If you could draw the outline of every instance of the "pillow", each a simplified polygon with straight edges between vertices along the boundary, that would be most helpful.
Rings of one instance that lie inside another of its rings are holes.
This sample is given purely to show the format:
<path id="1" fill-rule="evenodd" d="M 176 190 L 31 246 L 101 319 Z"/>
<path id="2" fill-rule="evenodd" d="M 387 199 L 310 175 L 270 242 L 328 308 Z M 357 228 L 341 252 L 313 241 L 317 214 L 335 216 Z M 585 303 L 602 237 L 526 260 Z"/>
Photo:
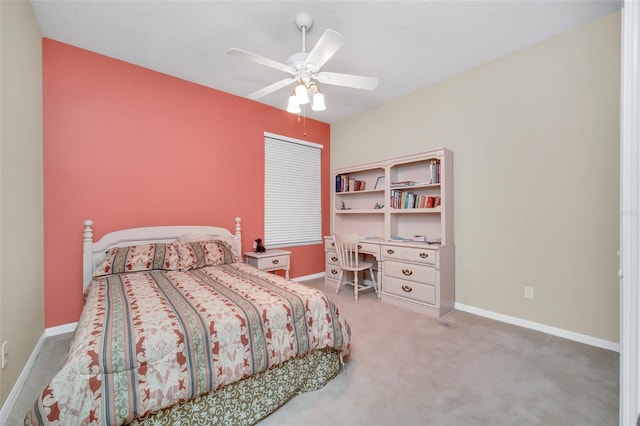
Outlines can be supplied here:
<path id="1" fill-rule="evenodd" d="M 232 251 L 237 260 L 235 261 L 241 261 L 241 256 L 236 246 L 235 236 L 231 235 L 217 235 L 213 234 L 209 235 L 203 234 L 186 234 L 179 237 L 178 240 L 180 242 L 188 242 L 207 241 L 216 240 L 223 241 L 228 244 L 229 247 Z"/>
<path id="2" fill-rule="evenodd" d="M 112 248 L 108 251 L 105 258 L 94 272 L 94 277 L 129 272 L 156 270 L 177 270 L 179 257 L 177 247 L 172 243 L 151 243 L 146 244 Z"/>
<path id="3" fill-rule="evenodd" d="M 175 243 L 177 248 L 179 260 L 178 261 L 178 270 L 182 271 L 214 265 L 234 263 L 234 256 L 231 248 L 225 241 L 217 240 L 209 240 L 207 241 L 197 241 L 189 242 L 183 241 Z"/>

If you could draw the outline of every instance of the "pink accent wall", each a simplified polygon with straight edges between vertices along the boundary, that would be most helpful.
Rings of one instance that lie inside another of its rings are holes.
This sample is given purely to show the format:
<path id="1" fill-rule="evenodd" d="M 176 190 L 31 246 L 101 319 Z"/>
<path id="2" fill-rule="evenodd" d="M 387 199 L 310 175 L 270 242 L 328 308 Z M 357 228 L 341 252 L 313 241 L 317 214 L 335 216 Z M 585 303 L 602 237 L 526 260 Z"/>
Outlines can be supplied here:
<path id="1" fill-rule="evenodd" d="M 82 307 L 82 223 L 85 218 L 94 220 L 95 239 L 116 229 L 147 226 L 190 224 L 209 224 L 233 228 L 236 215 L 242 217 L 243 249 L 250 250 L 254 239 L 263 236 L 264 131 L 323 144 L 322 175 L 323 235 L 329 233 L 329 159 L 330 125 L 310 119 L 300 120 L 296 116 L 265 105 L 45 38 L 43 46 L 45 294 L 45 326 L 50 327 L 77 321 Z M 323 245 L 292 248 L 291 278 L 324 271 Z"/>

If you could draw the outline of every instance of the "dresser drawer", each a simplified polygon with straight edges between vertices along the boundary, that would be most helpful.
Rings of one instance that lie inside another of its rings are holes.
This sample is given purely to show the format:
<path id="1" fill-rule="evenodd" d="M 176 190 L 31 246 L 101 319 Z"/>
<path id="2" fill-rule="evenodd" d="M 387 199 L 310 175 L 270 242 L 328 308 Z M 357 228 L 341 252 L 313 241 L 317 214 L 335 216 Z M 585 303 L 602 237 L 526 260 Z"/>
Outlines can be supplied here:
<path id="1" fill-rule="evenodd" d="M 417 301 L 434 305 L 436 304 L 436 287 L 428 284 L 422 284 L 411 281 L 385 276 L 383 283 L 383 291 L 386 293 Z"/>
<path id="2" fill-rule="evenodd" d="M 359 246 L 359 252 L 362 253 L 367 253 L 372 254 L 376 256 L 379 256 L 380 250 L 380 246 L 379 244 L 371 243 L 360 242 L 358 248 Z"/>
<path id="3" fill-rule="evenodd" d="M 404 247 L 387 245 L 383 245 L 381 248 L 381 254 L 384 260 L 385 259 L 406 260 L 421 263 L 432 265 L 438 265 L 438 250 L 409 247 Z"/>
<path id="4" fill-rule="evenodd" d="M 339 275 L 340 270 L 339 266 L 335 264 L 330 263 L 327 259 L 325 273 L 325 278 L 329 278 L 332 279 L 337 280 Z"/>
<path id="5" fill-rule="evenodd" d="M 359 252 L 372 254 L 379 255 L 380 251 L 380 245 L 375 243 L 360 242 L 358 245 Z M 332 239 L 325 239 L 325 251 L 335 251 L 335 244 Z"/>
<path id="6" fill-rule="evenodd" d="M 401 262 L 385 261 L 383 268 L 385 279 L 388 277 L 394 277 L 403 280 L 409 280 L 413 282 L 435 284 L 436 282 L 436 271 L 434 268 L 424 265 L 420 265 Z"/>
<path id="7" fill-rule="evenodd" d="M 335 244 L 332 238 L 325 238 L 325 251 L 327 251 L 331 250 L 335 251 Z"/>
<path id="8" fill-rule="evenodd" d="M 337 265 L 339 264 L 337 255 L 336 251 L 326 251 L 326 262 L 328 266 L 330 264 Z"/>

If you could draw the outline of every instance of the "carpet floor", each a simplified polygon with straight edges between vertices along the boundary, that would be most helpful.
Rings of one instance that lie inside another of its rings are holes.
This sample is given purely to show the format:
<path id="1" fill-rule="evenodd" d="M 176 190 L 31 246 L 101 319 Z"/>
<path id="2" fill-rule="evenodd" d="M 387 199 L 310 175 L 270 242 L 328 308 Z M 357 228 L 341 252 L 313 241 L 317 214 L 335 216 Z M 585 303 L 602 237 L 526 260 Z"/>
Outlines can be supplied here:
<path id="1" fill-rule="evenodd" d="M 317 279 L 305 283 L 322 289 L 333 298 L 352 328 L 352 351 L 343 370 L 322 389 L 297 396 L 261 422 L 259 426 L 388 425 L 434 425 L 469 426 L 478 425 L 613 426 L 618 424 L 619 360 L 618 353 L 454 310 L 439 320 L 379 301 L 372 292 L 362 293 L 357 304 L 353 299 L 352 289 L 348 287 L 335 296 L 334 288 Z M 71 339 L 68 335 L 48 338 L 9 417 L 9 425 L 21 425 L 24 415 L 41 390 L 62 365 Z"/>

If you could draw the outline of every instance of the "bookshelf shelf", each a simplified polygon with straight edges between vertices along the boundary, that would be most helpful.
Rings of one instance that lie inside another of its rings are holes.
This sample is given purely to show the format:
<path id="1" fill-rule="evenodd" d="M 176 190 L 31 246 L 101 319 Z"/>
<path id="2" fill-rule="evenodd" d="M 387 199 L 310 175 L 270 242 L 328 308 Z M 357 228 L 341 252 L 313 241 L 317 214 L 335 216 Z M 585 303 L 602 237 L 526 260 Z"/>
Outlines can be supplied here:
<path id="1" fill-rule="evenodd" d="M 384 209 L 369 209 L 347 210 L 343 210 L 337 209 L 336 211 L 335 209 L 335 214 L 355 215 L 364 214 L 385 214 Z"/>
<path id="2" fill-rule="evenodd" d="M 335 195 L 338 196 L 345 196 L 360 195 L 370 193 L 380 193 L 384 192 L 384 188 L 380 188 L 382 189 L 376 189 L 360 190 L 356 191 L 336 192 Z"/>
<path id="3" fill-rule="evenodd" d="M 391 214 L 441 214 L 442 211 L 441 208 L 403 208 L 399 209 L 393 208 L 389 210 Z"/>

